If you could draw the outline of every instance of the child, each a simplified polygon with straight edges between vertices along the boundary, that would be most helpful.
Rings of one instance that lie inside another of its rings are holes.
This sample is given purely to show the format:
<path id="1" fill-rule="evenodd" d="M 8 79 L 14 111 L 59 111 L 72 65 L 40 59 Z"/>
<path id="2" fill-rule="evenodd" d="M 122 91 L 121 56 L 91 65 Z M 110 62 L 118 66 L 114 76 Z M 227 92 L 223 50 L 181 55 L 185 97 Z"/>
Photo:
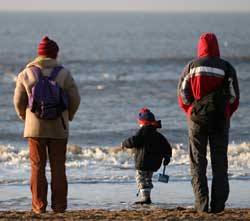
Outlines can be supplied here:
<path id="1" fill-rule="evenodd" d="M 151 204 L 150 192 L 153 187 L 152 178 L 153 172 L 157 171 L 161 166 L 162 161 L 164 158 L 163 165 L 168 165 L 170 161 L 172 154 L 172 150 L 170 145 L 166 138 L 162 134 L 157 131 L 157 128 L 161 128 L 161 121 L 156 121 L 153 113 L 147 108 L 144 108 L 140 110 L 138 122 L 140 128 L 135 135 L 130 137 L 122 142 L 122 148 L 135 148 L 135 159 L 136 175 L 136 179 L 137 185 L 140 191 L 141 200 L 135 203 L 138 204 Z"/>

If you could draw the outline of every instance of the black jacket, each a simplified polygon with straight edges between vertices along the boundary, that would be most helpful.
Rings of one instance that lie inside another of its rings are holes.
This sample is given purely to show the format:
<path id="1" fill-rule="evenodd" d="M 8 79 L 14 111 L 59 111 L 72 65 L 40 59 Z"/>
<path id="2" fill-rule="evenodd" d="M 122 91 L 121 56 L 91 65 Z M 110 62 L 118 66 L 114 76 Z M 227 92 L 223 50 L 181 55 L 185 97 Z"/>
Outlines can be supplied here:
<path id="1" fill-rule="evenodd" d="M 162 161 L 163 157 L 167 155 L 172 156 L 172 150 L 170 145 L 166 138 L 160 133 L 158 132 L 154 126 L 150 125 L 146 125 L 139 129 L 135 135 L 130 137 L 122 142 L 122 147 L 125 148 L 135 148 L 135 166 L 137 170 L 156 171 L 160 168 Z"/>

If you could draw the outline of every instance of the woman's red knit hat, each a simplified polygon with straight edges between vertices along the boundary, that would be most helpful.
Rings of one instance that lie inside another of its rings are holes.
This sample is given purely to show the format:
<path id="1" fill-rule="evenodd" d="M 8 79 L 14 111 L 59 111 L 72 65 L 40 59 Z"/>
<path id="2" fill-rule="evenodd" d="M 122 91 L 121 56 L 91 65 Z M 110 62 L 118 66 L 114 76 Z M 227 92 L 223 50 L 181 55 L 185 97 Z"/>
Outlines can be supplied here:
<path id="1" fill-rule="evenodd" d="M 56 42 L 48 38 L 48 36 L 44 36 L 38 46 L 37 51 L 38 55 L 41 56 L 50 58 L 55 59 L 57 56 L 59 49 L 59 48 Z"/>

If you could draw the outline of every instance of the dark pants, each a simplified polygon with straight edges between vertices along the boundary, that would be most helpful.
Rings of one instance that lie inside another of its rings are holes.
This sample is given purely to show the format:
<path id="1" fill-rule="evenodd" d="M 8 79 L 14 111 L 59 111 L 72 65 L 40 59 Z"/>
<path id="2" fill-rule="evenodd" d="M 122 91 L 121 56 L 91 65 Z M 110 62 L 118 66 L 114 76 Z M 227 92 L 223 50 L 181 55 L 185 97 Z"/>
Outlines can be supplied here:
<path id="1" fill-rule="evenodd" d="M 51 207 L 55 212 L 64 212 L 67 207 L 67 182 L 65 169 L 66 153 L 67 139 L 58 139 L 36 138 L 30 138 L 28 139 L 30 151 L 31 169 L 31 175 L 30 184 L 32 195 L 32 209 L 36 212 L 45 212 L 47 204 L 47 192 L 48 186 L 46 176 L 46 170 L 47 152 L 48 154 L 51 171 L 51 190 L 52 194 L 51 199 L 52 204 Z"/>
<path id="2" fill-rule="evenodd" d="M 212 171 L 213 178 L 212 179 L 211 196 L 211 200 L 210 204 L 212 212 L 218 212 L 222 211 L 225 207 L 225 203 L 228 198 L 229 193 L 228 170 L 228 163 L 227 154 L 228 142 L 229 122 L 224 121 L 216 124 L 217 125 L 209 129 L 208 127 L 199 125 L 189 120 L 189 140 L 190 162 L 192 179 L 192 183 L 193 189 L 195 196 L 195 207 L 197 211 L 208 211 L 209 199 L 209 195 L 206 172 L 207 166 L 207 161 L 206 157 L 207 153 L 207 147 L 208 141 L 210 146 L 210 152 Z"/>

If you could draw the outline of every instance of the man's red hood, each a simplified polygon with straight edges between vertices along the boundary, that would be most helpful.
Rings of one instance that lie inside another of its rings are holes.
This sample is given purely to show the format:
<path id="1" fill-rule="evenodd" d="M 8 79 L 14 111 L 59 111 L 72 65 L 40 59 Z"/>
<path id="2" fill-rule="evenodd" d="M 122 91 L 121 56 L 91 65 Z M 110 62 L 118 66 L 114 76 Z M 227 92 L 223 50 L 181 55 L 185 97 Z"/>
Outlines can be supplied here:
<path id="1" fill-rule="evenodd" d="M 220 53 L 217 39 L 214 33 L 205 33 L 201 35 L 198 44 L 198 57 L 220 57 Z"/>

